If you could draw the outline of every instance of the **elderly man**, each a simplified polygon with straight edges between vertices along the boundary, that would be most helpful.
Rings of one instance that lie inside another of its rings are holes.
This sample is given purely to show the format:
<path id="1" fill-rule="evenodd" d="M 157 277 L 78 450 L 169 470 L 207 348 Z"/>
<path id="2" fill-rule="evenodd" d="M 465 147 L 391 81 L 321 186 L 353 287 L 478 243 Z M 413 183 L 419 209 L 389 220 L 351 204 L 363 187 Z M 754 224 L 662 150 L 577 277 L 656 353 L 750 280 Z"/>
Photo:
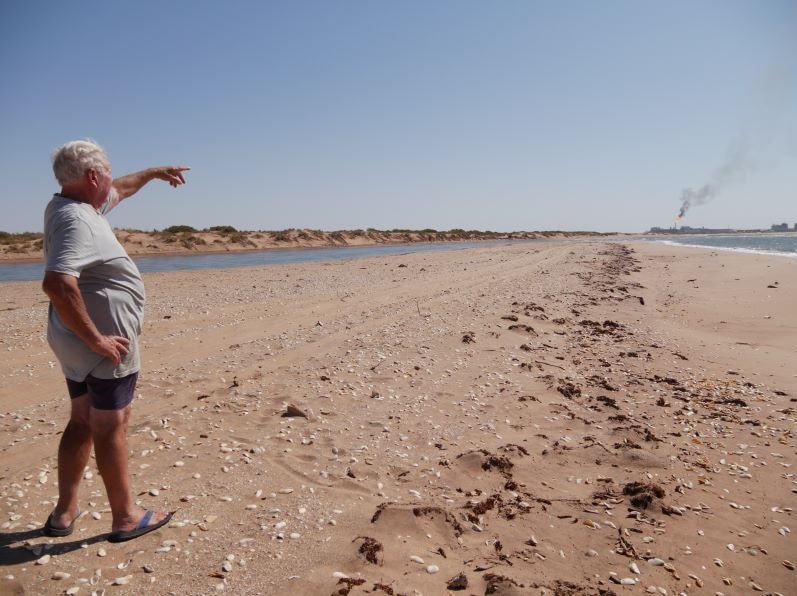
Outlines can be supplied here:
<path id="1" fill-rule="evenodd" d="M 61 364 L 71 401 L 71 415 L 60 442 L 58 456 L 59 501 L 45 523 L 44 533 L 49 536 L 71 535 L 80 512 L 78 504 L 79 484 L 94 445 L 97 466 L 102 477 L 112 512 L 112 526 L 108 541 L 123 542 L 168 524 L 172 514 L 144 510 L 133 503 L 129 484 L 126 441 L 127 425 L 139 370 L 138 336 L 141 331 L 145 295 L 140 273 L 115 236 L 105 215 L 121 201 L 131 196 L 153 179 L 163 180 L 176 187 L 185 183 L 183 173 L 188 167 L 155 167 L 114 179 L 105 151 L 92 140 L 72 141 L 57 149 L 53 156 L 53 170 L 61 189 L 47 205 L 44 220 L 45 271 L 43 289 L 50 299 L 47 339 Z"/>

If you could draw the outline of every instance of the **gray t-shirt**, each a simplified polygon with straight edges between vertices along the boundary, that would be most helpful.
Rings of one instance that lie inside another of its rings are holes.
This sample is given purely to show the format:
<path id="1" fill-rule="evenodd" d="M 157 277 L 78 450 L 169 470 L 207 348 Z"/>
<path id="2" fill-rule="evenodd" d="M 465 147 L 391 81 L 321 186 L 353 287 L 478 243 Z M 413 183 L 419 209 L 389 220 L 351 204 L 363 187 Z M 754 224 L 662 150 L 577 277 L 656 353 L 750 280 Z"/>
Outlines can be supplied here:
<path id="1" fill-rule="evenodd" d="M 81 383 L 88 374 L 105 379 L 123 377 L 139 371 L 138 336 L 141 332 L 145 297 L 144 287 L 139 271 L 117 239 L 105 215 L 117 202 L 110 197 L 98 211 L 90 205 L 55 194 L 45 210 L 43 247 L 45 258 L 45 269 L 78 277 L 78 285 L 91 320 L 101 334 L 125 336 L 129 341 L 128 353 L 118 366 L 90 349 L 78 336 L 66 327 L 51 304 L 49 310 L 47 338 L 62 367 L 65 377 Z"/>

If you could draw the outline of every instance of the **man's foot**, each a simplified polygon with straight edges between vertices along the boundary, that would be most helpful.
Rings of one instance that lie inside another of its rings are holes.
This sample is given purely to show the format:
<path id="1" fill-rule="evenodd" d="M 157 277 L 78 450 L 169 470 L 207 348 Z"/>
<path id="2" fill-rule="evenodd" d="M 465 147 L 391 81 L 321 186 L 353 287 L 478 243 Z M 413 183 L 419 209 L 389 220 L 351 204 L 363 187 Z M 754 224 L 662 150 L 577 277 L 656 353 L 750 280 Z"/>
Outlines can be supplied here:
<path id="1" fill-rule="evenodd" d="M 174 512 L 164 513 L 156 513 L 148 509 L 135 526 L 127 530 L 119 529 L 115 530 L 108 536 L 108 541 L 114 543 L 127 541 L 138 537 L 158 529 L 167 524 L 171 519 Z"/>
<path id="2" fill-rule="evenodd" d="M 43 531 L 44 535 L 51 537 L 63 537 L 68 536 L 73 533 L 76 520 L 80 517 L 81 513 L 79 509 L 77 513 L 74 517 L 70 517 L 69 512 L 57 515 L 54 510 L 48 517 L 44 526 Z M 71 522 L 67 521 L 71 518 Z"/>

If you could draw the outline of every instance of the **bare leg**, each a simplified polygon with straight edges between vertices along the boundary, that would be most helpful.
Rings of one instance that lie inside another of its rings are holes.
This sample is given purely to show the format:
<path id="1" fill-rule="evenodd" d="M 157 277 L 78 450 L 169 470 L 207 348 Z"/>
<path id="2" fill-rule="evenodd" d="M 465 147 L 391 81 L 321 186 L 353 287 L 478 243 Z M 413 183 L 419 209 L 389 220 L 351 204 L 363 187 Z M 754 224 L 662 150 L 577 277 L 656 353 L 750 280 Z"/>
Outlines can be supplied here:
<path id="1" fill-rule="evenodd" d="M 127 455 L 127 426 L 130 410 L 130 406 L 120 410 L 102 410 L 90 407 L 90 424 L 94 442 L 96 462 L 104 483 L 112 512 L 112 532 L 127 531 L 135 529 L 146 511 L 134 504 L 129 484 Z M 168 514 L 155 512 L 148 525 L 154 525 L 163 519 Z"/>
<path id="2" fill-rule="evenodd" d="M 58 468 L 59 498 L 51 519 L 52 526 L 56 528 L 65 528 L 69 526 L 78 514 L 78 494 L 80 482 L 91 453 L 92 441 L 92 435 L 89 423 L 89 407 L 90 401 L 87 393 L 71 400 L 71 415 L 60 441 L 58 453 Z"/>

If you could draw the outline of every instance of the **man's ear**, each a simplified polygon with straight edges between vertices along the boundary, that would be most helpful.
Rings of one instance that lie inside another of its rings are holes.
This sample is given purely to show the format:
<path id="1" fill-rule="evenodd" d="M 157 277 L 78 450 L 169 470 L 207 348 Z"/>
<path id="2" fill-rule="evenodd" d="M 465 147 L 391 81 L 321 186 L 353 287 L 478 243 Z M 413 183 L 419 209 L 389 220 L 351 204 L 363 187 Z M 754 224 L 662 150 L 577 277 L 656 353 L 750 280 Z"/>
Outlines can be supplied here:
<path id="1" fill-rule="evenodd" d="M 93 169 L 88 169 L 86 172 L 86 176 L 89 183 L 96 187 L 99 183 L 99 180 L 97 171 Z"/>

